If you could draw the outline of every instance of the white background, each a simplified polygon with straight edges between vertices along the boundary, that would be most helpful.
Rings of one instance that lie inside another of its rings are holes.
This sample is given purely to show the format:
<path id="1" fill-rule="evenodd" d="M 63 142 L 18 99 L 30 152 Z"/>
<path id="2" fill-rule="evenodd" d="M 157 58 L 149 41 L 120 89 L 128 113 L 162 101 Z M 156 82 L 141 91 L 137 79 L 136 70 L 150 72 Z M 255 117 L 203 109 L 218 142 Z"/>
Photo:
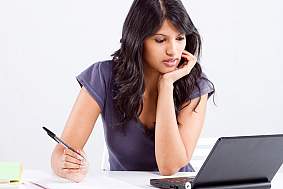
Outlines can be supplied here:
<path id="1" fill-rule="evenodd" d="M 110 55 L 119 48 L 119 44 L 123 23 L 132 1 L 128 0 L 118 1 L 111 0 L 98 1 L 50 0 L 46 1 L 34 0 L 0 0 L 0 129 L 0 161 L 23 161 L 24 167 L 46 170 L 50 170 L 50 155 L 55 144 L 40 127 L 46 126 L 60 135 L 80 88 L 75 78 L 80 72 L 96 61 L 110 59 Z M 185 7 L 202 36 L 203 42 L 202 64 L 205 72 L 214 83 L 217 91 L 215 98 L 217 106 L 213 105 L 211 97 L 208 107 L 207 115 L 202 137 L 210 137 L 261 134 L 283 133 L 283 77 L 282 72 L 283 46 L 282 1 L 278 0 L 235 0 L 231 1 L 223 0 L 193 0 L 189 1 L 183 0 Z M 99 169 L 101 158 L 103 139 L 101 120 L 99 119 L 86 147 L 92 170 Z"/>

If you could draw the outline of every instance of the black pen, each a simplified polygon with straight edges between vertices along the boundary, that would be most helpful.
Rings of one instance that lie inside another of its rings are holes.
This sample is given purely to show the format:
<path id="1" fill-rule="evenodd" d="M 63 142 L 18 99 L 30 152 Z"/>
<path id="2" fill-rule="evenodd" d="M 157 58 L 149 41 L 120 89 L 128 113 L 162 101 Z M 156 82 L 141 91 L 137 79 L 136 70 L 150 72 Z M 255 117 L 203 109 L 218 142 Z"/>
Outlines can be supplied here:
<path id="1" fill-rule="evenodd" d="M 67 144 L 62 140 L 55 135 L 55 134 L 45 127 L 42 127 L 47 133 L 50 137 L 54 139 L 57 143 L 61 144 L 65 147 L 69 149 L 83 158 L 85 157 L 70 146 Z"/>

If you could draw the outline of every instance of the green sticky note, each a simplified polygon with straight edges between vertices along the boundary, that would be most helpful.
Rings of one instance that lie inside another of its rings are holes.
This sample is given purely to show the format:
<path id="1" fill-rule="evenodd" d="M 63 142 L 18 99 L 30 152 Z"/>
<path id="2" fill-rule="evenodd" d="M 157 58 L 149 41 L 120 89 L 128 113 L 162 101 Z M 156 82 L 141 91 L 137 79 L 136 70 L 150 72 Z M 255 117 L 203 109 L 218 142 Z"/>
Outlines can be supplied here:
<path id="1" fill-rule="evenodd" d="M 0 183 L 10 182 L 11 183 L 16 182 L 20 182 L 22 174 L 22 164 L 19 162 L 0 162 Z"/>

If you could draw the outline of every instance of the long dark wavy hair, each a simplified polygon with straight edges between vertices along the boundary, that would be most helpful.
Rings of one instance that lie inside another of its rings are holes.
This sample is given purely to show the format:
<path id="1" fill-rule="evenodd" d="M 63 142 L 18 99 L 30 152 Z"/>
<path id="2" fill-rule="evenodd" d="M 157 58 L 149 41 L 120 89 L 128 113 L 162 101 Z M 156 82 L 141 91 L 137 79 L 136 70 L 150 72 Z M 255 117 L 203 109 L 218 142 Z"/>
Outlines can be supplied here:
<path id="1" fill-rule="evenodd" d="M 184 49 L 197 56 L 197 62 L 189 74 L 174 83 L 174 91 L 173 91 L 175 111 L 177 117 L 185 102 L 188 105 L 191 101 L 189 97 L 195 87 L 200 91 L 197 80 L 201 78 L 202 69 L 199 63 L 199 60 L 201 52 L 201 39 L 199 33 L 190 18 L 181 1 L 179 0 L 135 0 L 132 4 L 124 23 L 122 32 L 121 45 L 120 49 L 113 54 L 113 67 L 112 74 L 113 92 L 112 90 L 114 108 L 119 120 L 116 124 L 119 126 L 124 126 L 132 119 L 138 120 L 143 108 L 143 96 L 145 89 L 143 67 L 143 45 L 145 38 L 146 38 L 156 33 L 161 27 L 165 19 L 169 20 L 180 32 L 186 35 L 186 48 Z"/>

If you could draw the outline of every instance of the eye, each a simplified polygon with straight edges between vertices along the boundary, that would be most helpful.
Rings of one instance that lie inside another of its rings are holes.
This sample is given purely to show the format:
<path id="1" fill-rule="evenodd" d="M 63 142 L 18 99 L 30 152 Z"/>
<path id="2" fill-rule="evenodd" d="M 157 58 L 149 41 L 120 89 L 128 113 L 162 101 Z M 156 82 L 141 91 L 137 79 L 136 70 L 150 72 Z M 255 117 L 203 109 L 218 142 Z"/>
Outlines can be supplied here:
<path id="1" fill-rule="evenodd" d="M 185 37 L 181 36 L 176 39 L 180 41 L 181 41 L 185 39 Z"/>
<path id="2" fill-rule="evenodd" d="M 166 40 L 164 39 L 156 39 L 154 40 L 158 43 L 162 43 Z"/>

